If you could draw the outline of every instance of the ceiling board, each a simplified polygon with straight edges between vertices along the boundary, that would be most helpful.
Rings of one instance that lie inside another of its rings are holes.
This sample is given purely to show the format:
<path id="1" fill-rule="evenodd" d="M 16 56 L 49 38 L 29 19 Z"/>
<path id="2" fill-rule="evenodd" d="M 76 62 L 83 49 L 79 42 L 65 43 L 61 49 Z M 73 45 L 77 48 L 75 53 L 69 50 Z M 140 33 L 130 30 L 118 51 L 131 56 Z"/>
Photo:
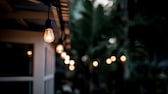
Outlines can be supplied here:
<path id="1" fill-rule="evenodd" d="M 11 24 L 12 23 L 13 23 L 13 27 L 17 27 L 17 29 L 25 29 L 25 27 L 34 30 L 35 28 L 40 31 L 42 30 L 38 27 L 41 27 L 45 25 L 45 21 L 48 17 L 48 7 L 46 3 L 46 0 L 0 0 L 0 24 L 1 24 L 0 28 L 5 28 L 9 29 Z M 55 21 L 57 26 L 53 26 L 59 28 L 61 24 L 62 25 L 60 22 L 59 16 L 60 16 L 63 22 L 69 22 L 68 1 L 69 0 L 61 0 L 59 1 L 61 6 L 60 5 L 61 10 L 60 14 L 57 13 L 57 9 L 55 9 L 51 8 L 50 19 L 54 21 Z M 15 19 L 15 25 L 13 22 Z M 53 6 L 56 8 L 59 8 L 55 6 Z M 33 28 L 32 25 L 35 25 Z M 55 0 L 56 3 L 57 0 Z M 36 25 L 37 27 L 37 28 L 35 27 Z M 5 21 L 5 25 L 4 23 Z"/>

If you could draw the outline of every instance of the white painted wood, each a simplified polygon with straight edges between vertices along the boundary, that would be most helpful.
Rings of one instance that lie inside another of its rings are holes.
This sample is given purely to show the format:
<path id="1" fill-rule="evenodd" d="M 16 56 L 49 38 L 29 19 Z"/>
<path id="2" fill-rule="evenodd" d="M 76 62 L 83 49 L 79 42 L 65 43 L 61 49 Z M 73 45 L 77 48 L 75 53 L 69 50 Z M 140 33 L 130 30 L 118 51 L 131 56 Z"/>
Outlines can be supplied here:
<path id="1" fill-rule="evenodd" d="M 8 42 L 23 43 L 30 43 L 34 45 L 34 49 L 33 56 L 34 54 L 33 61 L 33 76 L 31 77 L 0 77 L 0 81 L 32 81 L 33 83 L 33 94 L 45 94 L 45 91 L 49 91 L 48 94 L 54 94 L 54 83 L 49 83 L 47 84 L 50 89 L 51 90 L 45 90 L 46 88 L 45 84 L 47 81 L 54 82 L 54 78 L 55 60 L 55 52 L 54 47 L 53 47 L 49 44 L 45 43 L 43 40 L 43 32 L 37 32 L 27 31 L 9 30 L 0 30 L 0 41 Z M 49 74 L 45 75 L 45 67 L 46 69 L 45 63 L 49 63 L 48 67 L 49 65 L 48 71 L 50 71 Z M 45 50 L 46 48 L 49 52 L 47 53 L 50 57 L 49 56 L 48 60 L 44 60 L 46 59 L 46 52 Z"/>
<path id="2" fill-rule="evenodd" d="M 0 77 L 0 81 L 33 81 L 33 77 Z"/>

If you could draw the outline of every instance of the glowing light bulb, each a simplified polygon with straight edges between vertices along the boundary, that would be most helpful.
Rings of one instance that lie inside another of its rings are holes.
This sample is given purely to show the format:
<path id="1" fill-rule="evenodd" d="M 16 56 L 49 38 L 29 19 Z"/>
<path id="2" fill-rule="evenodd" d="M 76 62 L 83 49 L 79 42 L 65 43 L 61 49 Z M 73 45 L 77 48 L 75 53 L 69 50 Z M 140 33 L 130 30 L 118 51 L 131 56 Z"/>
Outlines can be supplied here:
<path id="1" fill-rule="evenodd" d="M 65 58 L 65 60 L 70 60 L 70 56 L 68 55 L 66 55 Z"/>
<path id="2" fill-rule="evenodd" d="M 69 65 L 69 69 L 70 71 L 74 71 L 75 70 L 75 66 L 73 65 Z"/>
<path id="3" fill-rule="evenodd" d="M 125 62 L 126 61 L 126 57 L 127 56 L 123 55 L 120 57 L 120 61 Z"/>
<path id="4" fill-rule="evenodd" d="M 61 54 L 61 58 L 64 59 L 65 59 L 65 58 L 67 54 L 66 52 L 62 52 Z"/>
<path id="5" fill-rule="evenodd" d="M 32 51 L 28 50 L 30 51 L 27 51 L 27 55 L 30 56 L 32 56 Z"/>
<path id="6" fill-rule="evenodd" d="M 93 61 L 93 65 L 94 67 L 98 67 L 98 61 Z"/>
<path id="7" fill-rule="evenodd" d="M 64 51 L 64 48 L 62 44 L 58 44 L 56 47 L 56 52 L 60 54 Z"/>
<path id="8" fill-rule="evenodd" d="M 65 59 L 64 62 L 65 64 L 69 64 L 70 62 L 70 60 L 69 59 Z"/>
<path id="9" fill-rule="evenodd" d="M 113 61 L 109 58 L 107 58 L 106 61 L 107 64 L 111 64 L 112 62 Z"/>
<path id="10" fill-rule="evenodd" d="M 72 65 L 76 64 L 75 63 L 75 61 L 74 60 L 70 60 L 69 64 Z"/>
<path id="11" fill-rule="evenodd" d="M 114 62 L 116 61 L 116 56 L 111 56 L 111 61 Z"/>
<path id="12" fill-rule="evenodd" d="M 44 37 L 44 41 L 48 43 L 52 43 L 55 39 L 54 33 L 52 28 L 47 28 L 46 30 L 45 28 Z"/>

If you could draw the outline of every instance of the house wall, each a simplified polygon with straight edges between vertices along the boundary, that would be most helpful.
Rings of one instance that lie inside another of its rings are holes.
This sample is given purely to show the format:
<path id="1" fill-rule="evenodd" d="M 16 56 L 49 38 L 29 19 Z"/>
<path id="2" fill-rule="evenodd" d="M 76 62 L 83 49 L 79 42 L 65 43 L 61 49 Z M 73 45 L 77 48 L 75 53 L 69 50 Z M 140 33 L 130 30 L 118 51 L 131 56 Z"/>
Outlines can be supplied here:
<path id="1" fill-rule="evenodd" d="M 55 52 L 54 47 L 50 44 L 45 43 L 43 40 L 43 33 L 41 32 L 23 31 L 13 30 L 0 30 L 0 42 L 5 42 L 22 43 L 33 44 L 33 64 L 32 68 L 33 74 L 32 76 L 14 76 L 4 77 L 0 77 L 0 82 L 6 82 L 10 83 L 15 82 L 30 82 L 32 83 L 29 88 L 31 88 L 28 90 L 33 91 L 28 94 L 54 94 L 54 77 L 55 59 Z M 20 89 L 18 88 L 18 90 L 22 90 Z M 4 60 L 3 62 L 5 62 Z M 20 71 L 22 71 L 21 69 Z M 1 94 L 1 90 L 0 92 Z"/>

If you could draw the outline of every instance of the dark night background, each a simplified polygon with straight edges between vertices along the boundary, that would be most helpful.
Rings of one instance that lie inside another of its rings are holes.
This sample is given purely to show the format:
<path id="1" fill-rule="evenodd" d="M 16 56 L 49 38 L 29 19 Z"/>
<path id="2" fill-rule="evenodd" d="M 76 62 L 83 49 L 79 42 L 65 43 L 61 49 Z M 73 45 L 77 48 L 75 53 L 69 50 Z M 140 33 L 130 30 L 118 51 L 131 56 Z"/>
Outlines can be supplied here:
<path id="1" fill-rule="evenodd" d="M 67 65 L 64 64 L 63 61 L 57 53 L 56 58 L 55 85 L 55 93 L 58 94 L 121 94 L 125 93 L 130 94 L 168 94 L 168 47 L 167 43 L 168 37 L 168 18 L 167 12 L 168 6 L 166 0 L 122 0 L 127 1 L 126 5 L 127 9 L 122 9 L 120 4 L 117 5 L 116 14 L 120 12 L 126 11 L 128 14 L 128 21 L 124 21 L 121 19 L 123 15 L 117 15 L 113 16 L 113 12 L 109 17 L 110 20 L 104 20 L 104 16 L 102 12 L 102 7 L 99 7 L 100 10 L 97 11 L 93 17 L 93 10 L 91 10 L 92 6 L 88 2 L 83 4 L 86 11 L 83 11 L 76 9 L 69 11 L 71 19 L 69 23 L 71 32 L 71 43 L 72 48 L 69 52 L 77 62 L 75 71 L 69 71 Z M 28 62 L 32 62 L 32 58 L 26 56 L 25 53 L 28 49 L 33 49 L 33 45 L 27 45 L 15 44 L 0 42 L 1 54 L 0 56 L 2 61 L 5 61 L 7 56 L 13 57 L 7 61 L 8 63 L 15 62 L 19 62 L 10 65 L 11 69 L 16 71 L 10 72 L 4 67 L 9 66 L 9 64 L 0 63 L 0 77 L 12 75 L 17 76 L 33 76 L 32 71 L 29 70 L 32 65 Z M 122 54 L 126 55 L 131 60 L 124 62 L 120 62 L 118 58 L 116 62 L 115 62 L 110 65 L 103 63 L 109 54 L 113 54 L 118 57 Z M 103 42 L 110 38 L 113 33 L 118 38 L 120 44 L 114 50 L 105 48 Z M 80 59 L 86 54 L 90 55 L 89 59 L 96 58 L 100 61 L 100 65 L 96 68 L 91 67 L 89 62 L 85 62 Z M 15 28 L 26 29 L 19 25 L 13 24 L 10 28 L 11 22 L 10 24 L 5 20 L 1 19 L 0 24 L 0 29 L 8 28 L 11 29 Z M 126 44 L 126 53 L 121 51 L 125 46 L 125 41 L 123 38 L 123 25 L 127 27 L 128 31 L 126 41 L 128 41 L 128 44 Z M 72 12 L 78 10 L 84 17 L 80 20 L 73 18 Z M 37 26 L 37 27 L 30 23 L 28 23 L 31 28 L 26 28 L 28 30 L 41 30 L 42 26 Z M 7 84 L 3 86 L 4 82 L 0 82 L 0 88 L 8 88 L 10 85 L 17 86 L 17 84 Z M 71 92 L 67 92 L 63 90 L 63 85 L 68 85 L 72 90 Z M 31 93 L 32 91 L 27 90 L 27 86 L 32 86 L 31 82 L 25 84 L 25 89 L 24 93 L 28 91 Z M 130 73 L 128 78 L 124 78 L 124 75 L 127 75 L 127 71 L 131 72 Z M 92 25 L 91 22 L 94 18 L 96 24 Z M 70 4 L 68 8 L 73 9 L 74 6 Z M 76 0 L 76 2 L 85 1 L 90 1 L 88 0 Z M 40 0 L 45 4 L 48 0 Z M 129 67 L 125 71 L 125 65 Z M 92 32 L 91 28 L 97 32 Z M 102 34 L 106 38 L 102 38 Z M 14 68 L 19 67 L 18 70 Z M 27 62 L 24 64 L 21 62 Z M 21 68 L 24 71 L 20 71 Z M 110 32 L 105 32 L 109 30 Z"/>

